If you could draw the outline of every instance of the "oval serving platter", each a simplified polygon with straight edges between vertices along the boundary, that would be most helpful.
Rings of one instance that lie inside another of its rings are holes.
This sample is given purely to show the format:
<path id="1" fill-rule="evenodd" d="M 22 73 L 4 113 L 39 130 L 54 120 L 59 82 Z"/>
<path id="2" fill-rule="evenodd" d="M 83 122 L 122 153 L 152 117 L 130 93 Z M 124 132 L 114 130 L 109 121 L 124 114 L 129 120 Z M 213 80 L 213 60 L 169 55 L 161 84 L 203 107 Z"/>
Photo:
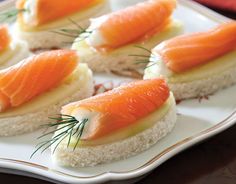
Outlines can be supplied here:
<path id="1" fill-rule="evenodd" d="M 221 132 L 233 125 L 236 121 L 236 101 L 234 98 L 236 91 L 236 86 L 223 90 L 213 95 L 191 100 L 183 101 L 178 104 L 178 118 L 176 126 L 171 133 L 156 144 L 150 149 L 140 154 L 125 160 L 101 165 L 95 167 L 74 169 L 60 167 L 53 164 L 51 160 L 49 151 L 41 155 L 38 154 L 30 160 L 30 156 L 34 150 L 37 143 L 37 138 L 42 133 L 40 131 L 20 136 L 5 138 L 0 138 L 0 172 L 10 173 L 28 176 L 59 183 L 69 183 L 73 184 L 84 183 L 102 183 L 114 181 L 124 183 L 132 183 L 144 176 L 170 158 L 189 147 Z M 179 5 L 173 16 L 182 21 L 186 32 L 193 32 L 206 30 L 218 24 L 228 20 L 228 19 L 200 5 L 189 0 L 179 0 Z M 95 79 L 96 83 L 100 83 L 108 85 L 115 85 L 132 80 L 129 78 L 105 74 L 103 75 L 95 75 Z M 141 0 L 112 0 L 112 9 L 116 10 L 140 1 Z M 0 11 L 5 10 L 14 6 L 14 1 L 12 0 L 6 2 L 0 3 Z"/>

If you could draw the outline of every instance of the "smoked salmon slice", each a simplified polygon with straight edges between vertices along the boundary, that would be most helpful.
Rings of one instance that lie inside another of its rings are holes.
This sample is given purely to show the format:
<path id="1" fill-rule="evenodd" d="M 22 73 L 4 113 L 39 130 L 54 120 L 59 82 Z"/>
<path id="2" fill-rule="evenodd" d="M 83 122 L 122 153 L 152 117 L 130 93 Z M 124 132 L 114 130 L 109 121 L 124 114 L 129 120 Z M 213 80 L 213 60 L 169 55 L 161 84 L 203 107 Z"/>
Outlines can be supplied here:
<path id="1" fill-rule="evenodd" d="M 28 10 L 35 13 L 35 18 L 31 25 L 33 26 L 37 26 L 48 23 L 50 22 L 61 18 L 72 14 L 80 11 L 88 7 L 93 3 L 94 3 L 99 0 L 35 0 L 36 2 L 35 9 L 33 10 Z M 27 0 L 18 0 L 16 4 L 16 8 L 20 10 L 25 9 L 25 5 L 27 2 Z M 23 12 L 19 14 L 20 19 L 24 18 L 23 17 L 23 13 L 25 12 Z"/>
<path id="2" fill-rule="evenodd" d="M 173 11 L 176 6 L 176 0 L 148 0 L 150 1 L 143 2 L 127 8 L 101 17 L 102 22 L 97 28 L 97 29 L 104 40 L 104 44 L 101 45 L 97 48 L 115 48 L 146 37 L 152 33 L 156 33 L 161 31 L 169 21 L 171 15 Z M 96 22 L 96 19 L 93 20 Z"/>
<path id="3" fill-rule="evenodd" d="M 37 96 L 57 86 L 64 79 L 73 72 L 76 67 L 78 63 L 78 57 L 75 51 L 62 50 L 58 50 L 56 51 L 50 51 L 33 56 L 28 58 L 13 66 L 6 69 L 0 71 L 0 112 L 4 111 L 11 107 L 16 107 L 22 104 L 27 102 Z"/>
<path id="4" fill-rule="evenodd" d="M 169 89 L 164 79 L 153 79 L 149 80 L 145 80 L 133 82 L 96 96 L 77 102 L 64 106 L 62 110 L 62 114 L 77 114 L 82 108 L 82 111 L 86 110 L 89 112 L 99 112 L 99 120 L 91 122 L 92 126 L 92 131 L 86 131 L 90 133 L 83 140 L 89 140 L 96 139 L 109 134 L 133 124 L 139 120 L 145 117 L 159 108 L 165 103 L 168 98 L 170 94 Z M 90 118 L 86 116 L 82 118 Z"/>
<path id="5" fill-rule="evenodd" d="M 169 69 L 176 73 L 184 72 L 197 66 L 202 65 L 227 53 L 236 49 L 236 21 L 230 21 L 232 22 L 225 23 L 211 30 L 204 32 L 189 34 L 173 38 L 164 42 L 153 49 L 153 53 L 161 56 L 162 59 L 166 64 Z"/>
<path id="6" fill-rule="evenodd" d="M 9 47 L 11 40 L 11 38 L 9 34 L 8 29 L 6 25 L 0 25 L 0 53 Z"/>

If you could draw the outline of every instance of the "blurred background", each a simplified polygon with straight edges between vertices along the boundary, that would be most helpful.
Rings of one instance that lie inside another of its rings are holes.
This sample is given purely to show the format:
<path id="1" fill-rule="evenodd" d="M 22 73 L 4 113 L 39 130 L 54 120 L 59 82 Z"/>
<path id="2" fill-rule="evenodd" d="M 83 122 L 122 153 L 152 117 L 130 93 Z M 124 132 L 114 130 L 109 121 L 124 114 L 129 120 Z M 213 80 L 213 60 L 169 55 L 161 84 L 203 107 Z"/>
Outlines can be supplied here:
<path id="1" fill-rule="evenodd" d="M 200 3 L 218 12 L 219 13 L 220 13 L 231 18 L 232 18 L 236 19 L 236 0 L 193 0 Z"/>
<path id="2" fill-rule="evenodd" d="M 172 184 L 180 183 L 183 184 L 236 184 L 236 144 L 235 140 L 236 124 L 235 126 L 207 141 L 186 151 L 179 154 L 159 167 L 150 175 L 142 180 L 138 184 L 152 184 L 157 182 L 161 184 L 165 183 Z M 231 18 L 236 19 L 236 0 L 188 0 L 191 1 L 195 1 L 201 3 L 201 4 L 210 8 L 219 13 Z M 11 183 L 24 184 L 51 184 L 47 182 L 31 178 L 0 173 L 0 183 Z M 171 177 L 168 173 L 172 173 Z"/>

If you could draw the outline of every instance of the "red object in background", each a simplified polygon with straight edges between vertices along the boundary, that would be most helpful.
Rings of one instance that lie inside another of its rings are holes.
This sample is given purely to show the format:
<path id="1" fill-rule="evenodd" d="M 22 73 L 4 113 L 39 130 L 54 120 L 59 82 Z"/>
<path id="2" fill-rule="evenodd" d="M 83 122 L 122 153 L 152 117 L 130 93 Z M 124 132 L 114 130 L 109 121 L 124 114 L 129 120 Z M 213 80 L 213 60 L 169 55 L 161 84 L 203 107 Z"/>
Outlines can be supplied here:
<path id="1" fill-rule="evenodd" d="M 221 9 L 226 10 L 227 10 L 231 11 L 236 12 L 236 0 L 194 0 L 205 5 L 212 7 Z"/>

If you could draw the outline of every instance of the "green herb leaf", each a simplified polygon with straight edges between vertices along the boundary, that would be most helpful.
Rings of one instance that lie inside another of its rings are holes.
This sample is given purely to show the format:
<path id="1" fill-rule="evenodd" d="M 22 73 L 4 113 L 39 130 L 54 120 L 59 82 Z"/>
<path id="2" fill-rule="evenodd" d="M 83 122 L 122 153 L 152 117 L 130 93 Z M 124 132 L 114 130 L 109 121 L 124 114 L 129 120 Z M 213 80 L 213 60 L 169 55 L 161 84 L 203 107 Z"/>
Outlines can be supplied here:
<path id="1" fill-rule="evenodd" d="M 2 13 L 0 13 L 0 23 L 10 23 L 15 21 L 18 14 L 21 12 L 28 11 L 25 9 L 20 9 L 22 10 L 16 9 L 15 8 L 10 10 L 9 10 Z"/>
<path id="2" fill-rule="evenodd" d="M 56 134 L 50 139 L 42 142 L 36 145 L 36 150 L 31 154 L 30 158 L 32 158 L 37 152 L 41 150 L 41 154 L 54 144 L 56 144 L 52 153 L 54 153 L 61 142 L 68 137 L 67 148 L 70 144 L 72 139 L 72 136 L 76 137 L 77 141 L 73 149 L 74 151 L 78 145 L 79 142 L 83 133 L 84 129 L 85 126 L 88 121 L 86 118 L 81 121 L 78 121 L 75 117 L 68 115 L 64 115 L 62 114 L 58 117 L 52 117 L 48 118 L 57 121 L 50 124 L 45 125 L 49 128 L 55 127 L 56 129 L 52 131 L 47 132 L 37 138 L 39 139 L 44 138 L 44 137 L 52 134 Z M 57 128 L 57 126 L 61 126 L 62 127 Z"/>
<path id="3" fill-rule="evenodd" d="M 65 29 L 66 28 L 62 29 L 61 29 L 50 31 L 51 32 L 64 36 L 71 37 L 75 39 L 76 38 L 78 39 L 75 42 L 78 42 L 83 40 L 87 38 L 91 33 L 93 32 L 86 29 L 81 26 L 75 21 L 69 18 L 68 20 L 75 26 L 75 28 Z M 73 42 L 67 42 L 64 44 L 72 44 Z"/>

